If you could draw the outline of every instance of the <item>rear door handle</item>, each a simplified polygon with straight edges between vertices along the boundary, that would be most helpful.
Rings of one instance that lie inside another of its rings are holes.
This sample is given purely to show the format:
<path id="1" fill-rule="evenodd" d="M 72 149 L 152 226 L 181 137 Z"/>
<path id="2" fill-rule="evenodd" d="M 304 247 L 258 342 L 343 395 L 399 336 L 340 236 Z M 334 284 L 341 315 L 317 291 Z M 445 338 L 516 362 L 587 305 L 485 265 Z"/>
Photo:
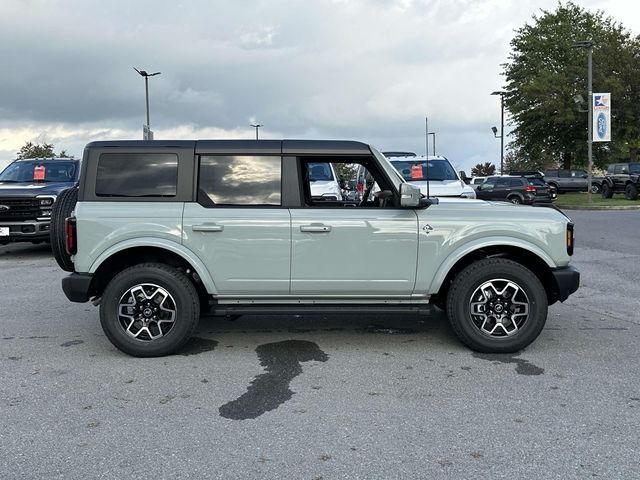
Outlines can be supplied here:
<path id="1" fill-rule="evenodd" d="M 307 225 L 301 225 L 300 227 L 300 231 L 302 232 L 315 233 L 326 233 L 331 231 L 331 226 L 322 224 L 318 224 L 317 223 L 313 224 Z"/>
<path id="2" fill-rule="evenodd" d="M 192 231 L 197 232 L 221 232 L 225 229 L 223 225 L 211 224 L 201 224 L 199 225 L 193 225 L 192 227 Z"/>

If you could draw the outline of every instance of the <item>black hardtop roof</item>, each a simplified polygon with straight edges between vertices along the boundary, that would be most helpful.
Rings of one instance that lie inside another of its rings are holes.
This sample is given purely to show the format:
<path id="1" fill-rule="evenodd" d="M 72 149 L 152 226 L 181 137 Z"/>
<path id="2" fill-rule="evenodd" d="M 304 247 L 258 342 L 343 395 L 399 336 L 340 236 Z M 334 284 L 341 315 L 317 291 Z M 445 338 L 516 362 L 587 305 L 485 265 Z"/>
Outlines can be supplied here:
<path id="1" fill-rule="evenodd" d="M 196 154 L 219 153 L 283 154 L 312 155 L 342 154 L 353 155 L 367 155 L 371 154 L 370 148 L 367 144 L 355 141 L 333 140 L 251 140 L 245 139 L 243 140 L 129 140 L 95 141 L 86 145 L 86 149 L 121 148 L 170 148 L 193 149 Z"/>

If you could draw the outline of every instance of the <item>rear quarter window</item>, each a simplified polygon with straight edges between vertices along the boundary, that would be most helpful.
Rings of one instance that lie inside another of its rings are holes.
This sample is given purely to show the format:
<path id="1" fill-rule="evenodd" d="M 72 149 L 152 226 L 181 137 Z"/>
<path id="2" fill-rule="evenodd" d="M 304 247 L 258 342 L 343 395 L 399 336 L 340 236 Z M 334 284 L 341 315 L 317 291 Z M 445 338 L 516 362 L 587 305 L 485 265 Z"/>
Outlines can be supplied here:
<path id="1" fill-rule="evenodd" d="M 171 153 L 106 153 L 100 155 L 97 167 L 95 194 L 100 197 L 175 197 L 177 189 L 178 169 L 178 155 Z"/>

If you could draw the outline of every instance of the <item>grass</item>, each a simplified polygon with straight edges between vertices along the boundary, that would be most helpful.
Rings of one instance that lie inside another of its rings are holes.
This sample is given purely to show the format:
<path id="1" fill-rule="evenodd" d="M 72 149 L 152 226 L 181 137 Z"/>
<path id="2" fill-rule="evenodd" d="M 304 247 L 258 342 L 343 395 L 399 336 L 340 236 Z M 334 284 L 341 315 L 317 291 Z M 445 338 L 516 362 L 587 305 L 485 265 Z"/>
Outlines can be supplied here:
<path id="1" fill-rule="evenodd" d="M 625 199 L 623 194 L 614 194 L 613 198 L 609 199 L 602 198 L 601 194 L 593 194 L 592 197 L 593 201 L 592 206 L 599 207 L 640 206 L 640 199 L 633 201 Z M 555 205 L 561 208 L 566 206 L 587 207 L 591 205 L 588 202 L 588 197 L 586 192 L 577 192 L 575 193 L 567 193 L 558 195 Z"/>

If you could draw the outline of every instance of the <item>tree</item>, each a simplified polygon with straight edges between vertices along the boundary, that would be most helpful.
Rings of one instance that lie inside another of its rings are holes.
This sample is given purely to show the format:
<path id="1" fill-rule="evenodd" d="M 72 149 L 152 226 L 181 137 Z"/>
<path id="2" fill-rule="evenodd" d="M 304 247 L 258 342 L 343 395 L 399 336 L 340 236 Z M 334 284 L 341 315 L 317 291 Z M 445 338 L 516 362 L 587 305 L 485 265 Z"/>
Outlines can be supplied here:
<path id="1" fill-rule="evenodd" d="M 26 142 L 17 153 L 17 159 L 34 158 L 51 158 L 55 157 L 64 158 L 73 158 L 73 156 L 67 154 L 66 150 L 62 150 L 56 155 L 54 151 L 54 145 L 44 142 L 41 144 L 29 142 Z"/>
<path id="2" fill-rule="evenodd" d="M 554 12 L 544 11 L 538 16 L 533 15 L 533 22 L 518 29 L 511 43 L 512 50 L 507 63 L 503 65 L 506 82 L 505 105 L 511 117 L 513 140 L 508 147 L 519 160 L 540 169 L 546 163 L 562 164 L 563 168 L 570 168 L 571 164 L 587 165 L 587 113 L 580 112 L 573 99 L 578 94 L 587 100 L 587 55 L 585 50 L 572 47 L 576 41 L 593 40 L 593 86 L 595 92 L 612 92 L 612 143 L 594 143 L 594 162 L 600 166 L 622 157 L 635 157 L 640 146 L 640 37 L 634 37 L 623 26 L 601 12 L 592 13 L 573 3 L 559 3 Z"/>
<path id="3" fill-rule="evenodd" d="M 351 180 L 355 178 L 357 166 L 356 164 L 336 163 L 332 163 L 337 175 L 347 181 Z"/>
<path id="4" fill-rule="evenodd" d="M 490 176 L 494 175 L 496 170 L 496 166 L 489 162 L 485 162 L 484 164 L 480 163 L 475 166 L 471 169 L 471 175 L 475 177 L 481 177 Z"/>

